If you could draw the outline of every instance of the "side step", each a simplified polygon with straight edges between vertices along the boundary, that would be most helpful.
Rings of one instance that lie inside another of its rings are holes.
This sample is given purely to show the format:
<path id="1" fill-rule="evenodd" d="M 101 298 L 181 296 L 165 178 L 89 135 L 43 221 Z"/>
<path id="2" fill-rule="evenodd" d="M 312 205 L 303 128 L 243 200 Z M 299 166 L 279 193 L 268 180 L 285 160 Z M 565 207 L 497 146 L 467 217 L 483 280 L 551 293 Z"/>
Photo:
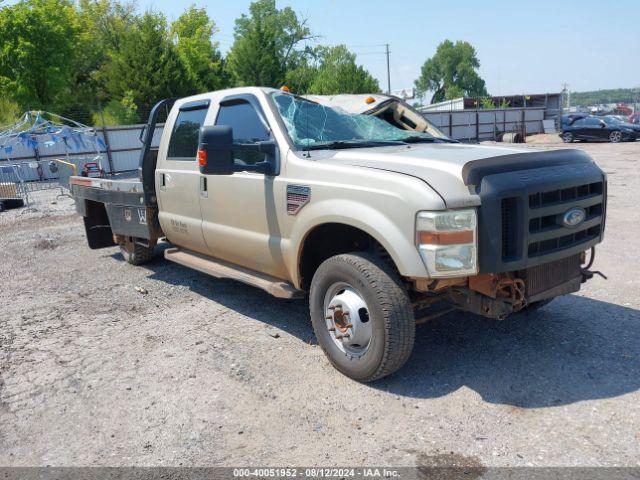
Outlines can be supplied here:
<path id="1" fill-rule="evenodd" d="M 294 288 L 291 284 L 273 277 L 220 260 L 207 257 L 197 253 L 173 247 L 165 250 L 164 255 L 166 259 L 220 279 L 224 278 L 236 280 L 246 284 L 260 288 L 276 297 L 288 299 L 301 298 L 304 296 L 303 292 Z"/>

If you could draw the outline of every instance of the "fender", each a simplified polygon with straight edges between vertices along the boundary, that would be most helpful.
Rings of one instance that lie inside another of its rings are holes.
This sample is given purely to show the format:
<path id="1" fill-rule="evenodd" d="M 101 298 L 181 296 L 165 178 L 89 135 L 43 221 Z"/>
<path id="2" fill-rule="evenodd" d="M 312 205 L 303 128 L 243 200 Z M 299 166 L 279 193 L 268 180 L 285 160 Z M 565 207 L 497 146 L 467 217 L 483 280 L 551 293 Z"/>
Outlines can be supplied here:
<path id="1" fill-rule="evenodd" d="M 416 247 L 413 243 L 414 235 L 414 218 L 409 222 L 410 232 L 406 226 L 404 230 L 390 218 L 384 215 L 379 211 L 363 203 L 350 200 L 338 199 L 329 199 L 310 204 L 304 208 L 296 222 L 288 240 L 289 245 L 284 249 L 287 269 L 294 285 L 299 289 L 300 283 L 299 264 L 304 243 L 310 232 L 316 227 L 329 223 L 336 223 L 355 227 L 367 233 L 382 245 L 391 257 L 401 275 L 411 277 L 427 277 L 427 272 Z"/>

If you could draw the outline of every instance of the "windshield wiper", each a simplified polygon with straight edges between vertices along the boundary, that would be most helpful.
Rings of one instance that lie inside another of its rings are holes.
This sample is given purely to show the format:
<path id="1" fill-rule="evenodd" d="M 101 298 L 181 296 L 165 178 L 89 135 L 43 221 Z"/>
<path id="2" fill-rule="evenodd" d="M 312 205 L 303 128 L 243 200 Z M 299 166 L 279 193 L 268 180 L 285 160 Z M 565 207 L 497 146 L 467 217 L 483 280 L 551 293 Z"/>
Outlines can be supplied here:
<path id="1" fill-rule="evenodd" d="M 417 136 L 410 136 L 403 139 L 401 141 L 405 143 L 432 143 L 436 141 L 436 139 L 432 137 L 427 137 L 419 136 L 415 135 Z"/>
<path id="2" fill-rule="evenodd" d="M 313 144 L 308 147 L 305 146 L 301 147 L 305 150 L 321 150 L 328 149 L 330 150 L 356 148 L 363 148 L 390 145 L 401 145 L 404 141 L 396 140 L 382 140 L 378 141 L 360 140 L 355 140 L 351 141 L 336 141 L 319 144 Z"/>
<path id="3" fill-rule="evenodd" d="M 456 140 L 443 137 L 425 137 L 415 135 L 417 136 L 410 136 L 402 140 L 402 142 L 409 143 L 460 143 Z"/>

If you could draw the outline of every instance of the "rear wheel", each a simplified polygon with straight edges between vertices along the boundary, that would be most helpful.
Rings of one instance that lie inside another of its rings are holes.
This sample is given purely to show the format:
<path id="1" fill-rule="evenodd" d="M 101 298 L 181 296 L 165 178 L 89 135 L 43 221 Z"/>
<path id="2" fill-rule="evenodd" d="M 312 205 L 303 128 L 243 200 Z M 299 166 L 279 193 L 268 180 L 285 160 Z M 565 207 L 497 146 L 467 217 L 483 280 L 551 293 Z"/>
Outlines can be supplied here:
<path id="1" fill-rule="evenodd" d="M 409 298 L 397 274 L 381 258 L 365 253 L 359 252 L 334 256 L 322 263 L 314 275 L 310 290 L 310 311 L 313 328 L 319 344 L 335 368 L 344 374 L 358 381 L 369 382 L 391 374 L 401 368 L 410 356 L 413 347 L 415 332 L 415 321 Z"/>
<path id="2" fill-rule="evenodd" d="M 154 258 L 154 246 L 146 246 L 137 242 L 135 237 L 119 237 L 118 242 L 122 255 L 127 262 L 133 265 L 141 265 L 148 262 Z"/>
<path id="3" fill-rule="evenodd" d="M 564 143 L 572 143 L 574 139 L 574 137 L 572 133 L 570 132 L 564 132 L 562 135 L 562 139 Z"/>
<path id="4" fill-rule="evenodd" d="M 613 131 L 609 134 L 609 138 L 610 142 L 614 143 L 618 143 L 622 141 L 622 133 L 619 131 Z"/>

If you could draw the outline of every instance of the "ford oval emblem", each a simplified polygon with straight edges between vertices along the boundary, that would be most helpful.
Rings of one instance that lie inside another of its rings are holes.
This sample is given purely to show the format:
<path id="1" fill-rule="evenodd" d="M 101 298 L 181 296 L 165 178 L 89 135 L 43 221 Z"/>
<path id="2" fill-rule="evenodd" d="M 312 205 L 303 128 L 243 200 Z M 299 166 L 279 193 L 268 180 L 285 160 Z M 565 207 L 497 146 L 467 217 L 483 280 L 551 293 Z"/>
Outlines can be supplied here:
<path id="1" fill-rule="evenodd" d="M 584 221 L 586 217 L 586 213 L 584 209 L 578 207 L 574 207 L 569 210 L 564 214 L 562 219 L 564 226 L 570 228 L 574 228 L 580 225 Z"/>

